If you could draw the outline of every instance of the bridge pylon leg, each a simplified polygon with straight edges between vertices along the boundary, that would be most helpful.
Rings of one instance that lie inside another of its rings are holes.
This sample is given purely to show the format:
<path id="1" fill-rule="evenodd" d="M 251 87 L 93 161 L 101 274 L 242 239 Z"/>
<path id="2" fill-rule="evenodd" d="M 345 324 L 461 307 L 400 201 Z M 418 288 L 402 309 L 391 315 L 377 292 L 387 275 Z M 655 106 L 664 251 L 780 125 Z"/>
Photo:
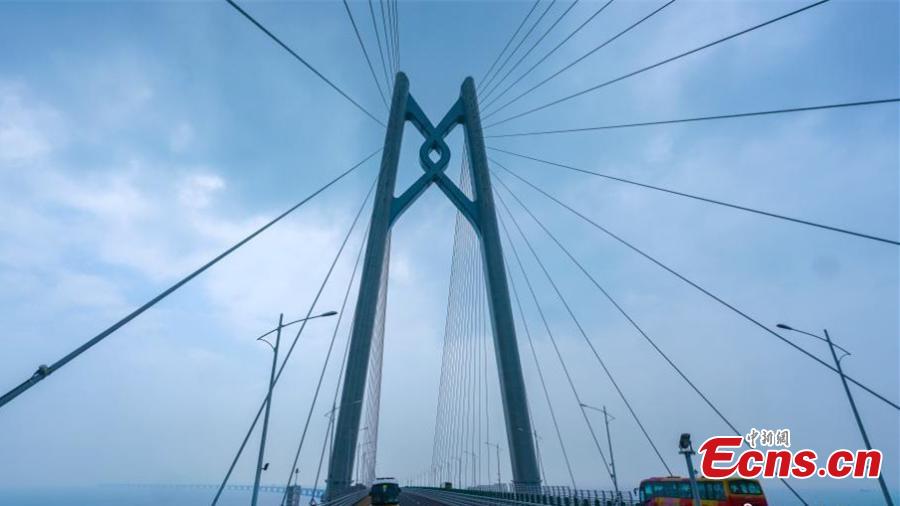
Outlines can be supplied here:
<path id="1" fill-rule="evenodd" d="M 344 381 L 328 475 L 326 500 L 343 494 L 351 487 L 355 453 L 365 392 L 368 367 L 382 277 L 387 266 L 391 228 L 398 219 L 432 183 L 440 188 L 474 228 L 480 241 L 506 428 L 514 484 L 518 491 L 534 491 L 541 485 L 509 293 L 474 82 L 471 77 L 464 80 L 458 100 L 437 126 L 432 124 L 409 93 L 409 81 L 402 72 L 396 78 L 368 236 Z M 419 151 L 419 162 L 425 173 L 404 192 L 394 198 L 403 131 L 407 120 L 426 138 Z M 444 139 L 456 125 L 463 125 L 474 197 L 470 200 L 444 173 L 450 158 L 450 151 Z M 430 155 L 436 152 L 440 158 L 435 162 Z"/>

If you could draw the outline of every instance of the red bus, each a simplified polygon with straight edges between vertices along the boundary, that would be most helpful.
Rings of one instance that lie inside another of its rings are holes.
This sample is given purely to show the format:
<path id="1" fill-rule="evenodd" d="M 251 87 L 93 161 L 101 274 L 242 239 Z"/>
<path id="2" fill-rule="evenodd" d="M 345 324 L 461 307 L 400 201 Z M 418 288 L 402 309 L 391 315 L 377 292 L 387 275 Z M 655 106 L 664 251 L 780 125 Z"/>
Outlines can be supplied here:
<path id="1" fill-rule="evenodd" d="M 767 502 L 760 483 L 756 480 L 738 478 L 722 480 L 715 480 L 700 478 L 697 482 L 702 506 L 767 506 Z M 641 506 L 693 506 L 692 497 L 689 479 L 680 477 L 660 477 L 646 479 L 641 482 L 638 492 Z"/>

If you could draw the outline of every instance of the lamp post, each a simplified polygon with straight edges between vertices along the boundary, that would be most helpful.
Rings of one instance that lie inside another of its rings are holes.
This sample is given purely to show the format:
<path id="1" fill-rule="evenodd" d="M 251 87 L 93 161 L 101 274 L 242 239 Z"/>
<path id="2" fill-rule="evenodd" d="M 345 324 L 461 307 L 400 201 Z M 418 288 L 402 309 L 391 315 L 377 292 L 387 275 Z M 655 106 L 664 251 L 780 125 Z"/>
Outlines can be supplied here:
<path id="1" fill-rule="evenodd" d="M 445 477 L 444 479 L 445 483 L 448 482 L 452 485 L 453 479 L 453 472 L 452 465 L 453 461 L 451 457 L 443 463 L 444 472 L 443 473 Z"/>
<path id="2" fill-rule="evenodd" d="M 852 395 L 847 381 L 842 369 L 841 359 L 852 354 L 844 348 L 833 343 L 827 329 L 823 329 L 824 337 L 805 331 L 793 328 L 783 323 L 776 324 L 778 328 L 803 334 L 818 339 L 827 343 L 828 345 L 838 373 L 840 377 L 854 417 L 867 450 L 872 450 L 871 443 L 865 430 L 854 399 Z M 878 478 L 879 484 L 885 500 L 886 505 L 893 506 L 893 501 L 891 497 L 882 474 L 879 474 Z M 838 357 L 835 350 L 836 348 L 841 350 L 844 354 Z"/>
<path id="3" fill-rule="evenodd" d="M 337 315 L 338 311 L 328 311 L 320 314 L 298 319 L 293 321 L 281 324 L 277 327 L 257 337 L 257 340 L 263 341 L 272 346 L 269 342 L 264 339 L 262 339 L 272 334 L 280 332 L 281 329 L 291 326 L 295 324 L 324 317 L 329 317 Z"/>
<path id="4" fill-rule="evenodd" d="M 472 480 L 469 486 L 474 486 L 477 480 L 476 475 L 476 469 L 475 465 L 477 457 L 475 453 L 464 449 L 463 453 L 472 457 Z"/>
<path id="5" fill-rule="evenodd" d="M 605 407 L 599 408 L 582 403 L 580 408 L 585 409 L 585 408 L 600 412 L 604 415 L 604 419 L 610 458 L 610 473 L 614 488 L 615 497 L 618 505 L 620 494 L 618 485 L 612 446 L 609 426 L 609 422 L 614 419 L 611 415 L 609 415 Z M 588 419 L 589 429 L 590 427 L 590 423 Z M 592 427 L 591 430 L 593 432 Z"/>
<path id="6" fill-rule="evenodd" d="M 375 477 L 375 464 L 374 460 L 377 452 L 377 441 L 369 439 L 361 443 L 361 458 L 359 468 L 361 469 L 359 483 L 367 486 L 371 485 Z M 371 462 L 371 467 L 369 466 L 369 462 Z M 365 468 L 361 467 L 365 464 Z"/>
<path id="7" fill-rule="evenodd" d="M 338 410 L 340 410 L 342 406 L 338 406 L 337 404 L 333 402 L 332 408 L 324 415 L 329 418 L 328 430 L 327 435 L 334 431 L 335 417 Z M 328 437 L 329 443 L 329 454 L 333 451 L 334 437 Z M 350 405 L 361 403 L 363 399 L 360 399 L 349 404 Z"/>
<path id="8" fill-rule="evenodd" d="M 257 464 L 251 502 L 251 506 L 257 506 L 259 489 L 262 471 L 269 467 L 263 464 L 267 434 L 268 424 L 272 400 L 272 394 L 275 383 L 278 358 L 281 334 L 282 329 L 293 324 L 312 319 L 336 315 L 336 311 L 330 311 L 319 315 L 311 316 L 290 322 L 286 324 L 283 321 L 283 313 L 279 315 L 278 324 L 276 328 L 267 332 L 256 338 L 257 341 L 262 341 L 271 347 L 273 352 L 273 356 L 269 379 L 267 394 L 265 401 L 265 411 L 263 424 L 261 434 Z M 277 334 L 274 344 L 265 339 L 265 338 L 273 333 Z"/>
<path id="9" fill-rule="evenodd" d="M 546 476 L 540 448 L 540 441 L 542 441 L 542 437 L 540 437 L 536 429 L 533 431 L 535 446 L 536 454 L 538 461 L 541 474 L 542 483 L 546 485 Z"/>
<path id="10" fill-rule="evenodd" d="M 690 433 L 683 433 L 679 440 L 679 453 L 683 454 L 685 457 L 693 501 L 693 506 L 701 506 L 701 501 L 692 460 L 692 455 L 695 453 L 692 446 Z"/>
<path id="11" fill-rule="evenodd" d="M 497 469 L 497 480 L 498 488 L 502 483 L 501 479 L 500 464 L 500 444 L 493 444 L 489 442 L 484 443 L 488 446 L 496 449 Z"/>
<path id="12" fill-rule="evenodd" d="M 454 457 L 450 460 L 454 460 L 457 462 L 457 466 L 456 483 L 458 488 L 462 487 L 461 481 L 462 479 L 462 457 Z"/>
<path id="13" fill-rule="evenodd" d="M 362 464 L 360 459 L 362 448 L 364 444 L 363 442 L 357 442 L 356 455 L 356 460 L 355 458 L 356 466 L 356 483 L 359 484 L 361 483 Z M 360 427 L 360 432 L 367 432 L 369 428 L 366 426 L 361 428 Z"/>
<path id="14" fill-rule="evenodd" d="M 491 471 L 491 454 L 490 449 L 485 451 L 486 458 L 485 475 L 485 482 L 489 487 L 491 479 L 490 477 Z M 488 442 L 485 442 L 486 445 L 490 446 L 489 440 Z"/>
<path id="15" fill-rule="evenodd" d="M 283 326 L 283 314 L 280 314 L 276 331 L 276 338 L 274 346 L 264 339 L 265 334 L 256 339 L 266 343 L 273 349 L 273 355 L 272 364 L 265 403 L 265 412 L 259 447 L 258 459 L 251 502 L 251 506 L 257 506 L 260 479 L 262 471 L 270 410 L 275 377 L 275 372 L 277 367 L 278 353 L 280 344 L 281 330 Z"/>

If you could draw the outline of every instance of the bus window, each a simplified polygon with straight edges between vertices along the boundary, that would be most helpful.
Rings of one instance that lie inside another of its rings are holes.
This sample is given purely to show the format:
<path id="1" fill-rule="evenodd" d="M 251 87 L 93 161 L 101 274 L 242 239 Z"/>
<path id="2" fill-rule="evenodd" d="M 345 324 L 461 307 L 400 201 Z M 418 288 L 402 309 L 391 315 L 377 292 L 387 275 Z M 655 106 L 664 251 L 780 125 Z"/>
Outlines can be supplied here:
<path id="1" fill-rule="evenodd" d="M 675 483 L 655 481 L 649 481 L 644 483 L 641 492 L 644 499 L 650 499 L 656 497 L 671 497 L 671 493 L 674 492 Z"/>
<path id="2" fill-rule="evenodd" d="M 732 494 L 749 495 L 762 495 L 763 493 L 761 487 L 758 482 L 749 480 L 732 480 L 728 482 L 729 489 Z"/>
<path id="3" fill-rule="evenodd" d="M 662 492 L 662 497 L 678 497 L 678 488 L 679 484 L 676 482 L 670 481 L 663 483 Z"/>
<path id="4" fill-rule="evenodd" d="M 750 480 L 742 479 L 718 481 L 718 480 L 703 479 L 696 482 L 701 500 L 713 502 L 717 504 L 742 504 L 751 502 L 756 506 L 766 504 L 762 488 L 757 480 Z M 692 491 L 690 481 L 685 478 L 671 477 L 673 478 L 658 478 L 645 480 L 640 485 L 639 491 L 642 504 L 650 504 L 655 498 L 678 499 L 692 499 Z M 683 501 L 676 501 L 677 504 L 688 504 Z"/>
<path id="5" fill-rule="evenodd" d="M 716 500 L 721 500 L 726 498 L 723 483 L 715 481 L 702 481 L 698 483 L 700 490 L 701 499 Z"/>

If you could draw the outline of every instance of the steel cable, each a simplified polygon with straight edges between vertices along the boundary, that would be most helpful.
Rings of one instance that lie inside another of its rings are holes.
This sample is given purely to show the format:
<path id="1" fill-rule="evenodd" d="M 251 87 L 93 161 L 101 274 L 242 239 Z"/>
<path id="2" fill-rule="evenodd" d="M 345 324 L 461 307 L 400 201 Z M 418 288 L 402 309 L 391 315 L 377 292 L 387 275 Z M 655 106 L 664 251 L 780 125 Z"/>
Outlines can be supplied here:
<path id="1" fill-rule="evenodd" d="M 358 212 L 350 228 L 344 238 L 319 287 L 306 315 L 307 319 L 312 314 L 344 250 L 352 232 L 358 220 L 359 214 Z M 212 502 L 212 506 L 216 505 L 255 427 L 258 422 L 266 403 L 264 400 L 260 406 L 257 413 L 234 458 Z M 297 332 L 278 370 L 272 383 L 273 387 L 277 384 L 291 356 L 308 321 L 304 320 Z M 360 208 L 360 213 L 371 194 L 371 188 Z"/>
<path id="2" fill-rule="evenodd" d="M 576 401 L 579 405 L 583 404 L 581 397 L 575 385 L 568 367 L 556 342 L 556 339 L 550 327 L 538 298 L 513 241 L 504 220 L 501 215 L 499 220 L 505 236 L 522 275 L 535 306 L 558 359 L 571 390 Z M 607 459 L 598 440 L 591 429 L 591 435 L 608 475 L 612 478 L 612 472 Z M 589 421 L 583 410 L 581 410 L 585 423 L 590 426 Z M 498 198 L 502 205 L 502 199 L 498 193 L 495 193 Z M 664 465 L 668 470 L 668 467 L 663 460 Z M 572 488 L 577 488 L 574 484 Z"/>
<path id="3" fill-rule="evenodd" d="M 576 481 L 574 475 L 562 435 L 549 392 L 533 341 L 531 332 L 525 316 L 514 278 L 510 274 L 509 279 L 510 288 L 517 307 L 520 321 L 524 330 L 542 389 L 543 394 L 549 410 L 556 435 L 573 488 L 577 488 Z M 508 234 L 507 236 L 508 243 L 510 240 Z M 507 266 L 507 272 L 511 272 Z"/>
<path id="4" fill-rule="evenodd" d="M 491 94 L 507 79 L 540 44 L 554 29 L 574 8 L 579 2 L 579 0 L 574 0 L 544 31 L 540 37 L 535 40 L 529 48 L 508 70 L 499 81 L 495 81 L 493 85 L 486 92 L 480 99 L 486 101 Z"/>
<path id="5" fill-rule="evenodd" d="M 484 138 L 501 138 L 546 135 L 595 131 L 684 123 L 760 116 L 841 108 L 886 104 L 900 102 L 900 98 L 883 99 L 837 103 L 813 106 L 775 109 L 769 110 L 694 117 L 631 123 L 612 124 L 597 126 L 575 128 L 507 133 L 503 134 L 485 135 Z"/>
<path id="6" fill-rule="evenodd" d="M 744 436 L 742 432 L 738 430 L 713 403 L 687 376 L 670 358 L 643 329 L 587 270 L 545 225 L 518 197 L 498 175 L 497 180 L 506 191 L 532 219 L 565 254 L 604 296 L 630 324 L 652 347 L 725 424 L 738 436 Z M 798 499 L 806 505 L 805 501 L 784 479 L 780 479 Z"/>
<path id="7" fill-rule="evenodd" d="M 503 48 L 491 65 L 486 73 L 482 77 L 479 82 L 479 85 L 487 79 L 491 74 L 495 67 L 518 34 L 536 8 L 540 0 L 535 0 L 532 4 L 529 10 Z"/>
<path id="8" fill-rule="evenodd" d="M 292 470 L 296 469 L 300 451 L 313 409 L 331 354 L 347 305 L 356 277 L 365 247 L 368 234 L 368 226 L 364 230 L 357 255 L 338 315 L 323 367 L 310 410 L 297 453 L 291 468 Z M 319 461 L 319 465 L 314 483 L 313 490 L 317 487 L 325 452 L 333 426 L 333 416 L 327 428 Z M 335 397 L 331 408 L 336 411 L 336 396 L 339 389 L 349 348 L 349 335 L 348 338 L 339 372 L 335 390 Z M 280 504 L 285 505 L 287 497 L 287 489 Z M 295 486 L 299 477 L 294 472 Z M 351 327 L 353 322 L 356 318 L 351 318 Z M 286 482 L 290 485 L 291 478 Z"/>
<path id="9" fill-rule="evenodd" d="M 543 19 L 556 2 L 556 0 L 550 0 L 547 4 L 547 6 L 533 23 L 516 45 L 509 53 L 500 65 L 496 69 L 492 76 L 489 77 L 483 84 L 484 88 L 488 88 L 493 81 L 500 73 L 509 61 L 516 53 Z"/>
<path id="10" fill-rule="evenodd" d="M 377 25 L 376 16 L 373 4 L 373 0 L 367 0 L 368 5 L 373 28 L 375 34 L 384 76 L 387 84 L 388 82 L 388 88 L 393 88 L 394 83 L 393 82 L 394 74 L 391 73 L 388 67 L 384 52 L 384 48 L 382 44 L 381 36 Z"/>
<path id="11" fill-rule="evenodd" d="M 315 191 L 305 198 L 235 244 L 205 264 L 183 278 L 71 352 L 49 366 L 42 366 L 28 379 L 0 397 L 0 408 L 56 371 L 124 326 L 132 320 L 164 299 L 193 279 L 293 212 L 357 169 L 382 150 L 378 149 Z"/>
<path id="12" fill-rule="evenodd" d="M 819 358 L 763 324 L 758 320 L 696 283 L 632 244 L 557 198 L 525 178 L 511 171 L 505 171 L 510 174 L 544 196 L 631 250 L 640 255 L 722 305 L 749 322 L 782 341 L 833 372 L 838 372 L 834 367 Z M 846 379 L 895 409 L 900 410 L 900 405 L 892 401 L 850 376 L 844 375 Z M 498 163 L 498 167 L 503 168 Z"/>
<path id="13" fill-rule="evenodd" d="M 537 68 L 545 61 L 592 21 L 615 0 L 607 0 L 603 5 L 571 32 L 561 41 L 537 61 L 497 95 L 485 102 L 482 108 L 485 112 L 489 112 L 488 108 L 506 94 L 516 85 Z"/>
<path id="14" fill-rule="evenodd" d="M 820 0 L 813 3 L 721 38 L 644 67 L 577 92 L 565 96 L 542 105 L 508 117 L 488 125 L 484 128 L 489 128 L 533 113 L 564 102 L 626 79 L 653 69 L 722 43 L 796 15 L 823 4 L 831 0 Z"/>
<path id="15" fill-rule="evenodd" d="M 352 286 L 356 275 L 357 269 L 365 243 L 365 234 L 362 239 L 360 249 L 356 259 L 346 291 L 343 299 L 322 366 L 313 396 L 302 431 L 295 456 L 289 471 L 285 493 L 281 501 L 283 505 L 287 497 L 287 489 L 298 463 L 300 454 L 304 444 L 310 423 L 319 395 L 324 379 L 343 316 L 346 308 Z M 365 205 L 374 190 L 376 181 L 371 186 L 363 204 L 356 216 L 350 230 L 353 231 Z"/>
<path id="16" fill-rule="evenodd" d="M 386 124 L 371 113 L 325 76 L 274 34 L 248 13 L 233 0 L 224 0 L 254 25 L 313 73 L 357 108 L 385 128 Z"/>
<path id="17" fill-rule="evenodd" d="M 523 98 L 581 62 L 645 22 L 672 4 L 677 0 L 669 0 L 646 15 L 592 49 L 561 68 L 552 74 L 515 97 L 484 116 L 484 120 L 490 117 Z M 484 128 L 489 128 L 493 124 L 489 124 Z M 506 120 L 496 123 L 498 124 L 506 121 Z"/>
<path id="18" fill-rule="evenodd" d="M 379 94 L 385 107 L 389 108 L 386 96 L 381 84 L 376 75 L 375 70 L 356 23 L 349 6 L 347 0 L 342 0 L 344 6 L 365 59 Z"/>
<path id="19" fill-rule="evenodd" d="M 898 241 L 868 234 L 802 219 L 787 216 L 771 212 L 687 193 L 623 178 L 546 160 L 497 148 L 488 147 L 488 149 L 527 159 L 577 172 L 595 176 L 610 180 L 674 195 L 725 207 L 813 227 L 862 238 L 895 245 L 900 245 Z M 498 162 L 491 160 L 499 166 Z M 504 167 L 506 171 L 510 170 Z"/>

